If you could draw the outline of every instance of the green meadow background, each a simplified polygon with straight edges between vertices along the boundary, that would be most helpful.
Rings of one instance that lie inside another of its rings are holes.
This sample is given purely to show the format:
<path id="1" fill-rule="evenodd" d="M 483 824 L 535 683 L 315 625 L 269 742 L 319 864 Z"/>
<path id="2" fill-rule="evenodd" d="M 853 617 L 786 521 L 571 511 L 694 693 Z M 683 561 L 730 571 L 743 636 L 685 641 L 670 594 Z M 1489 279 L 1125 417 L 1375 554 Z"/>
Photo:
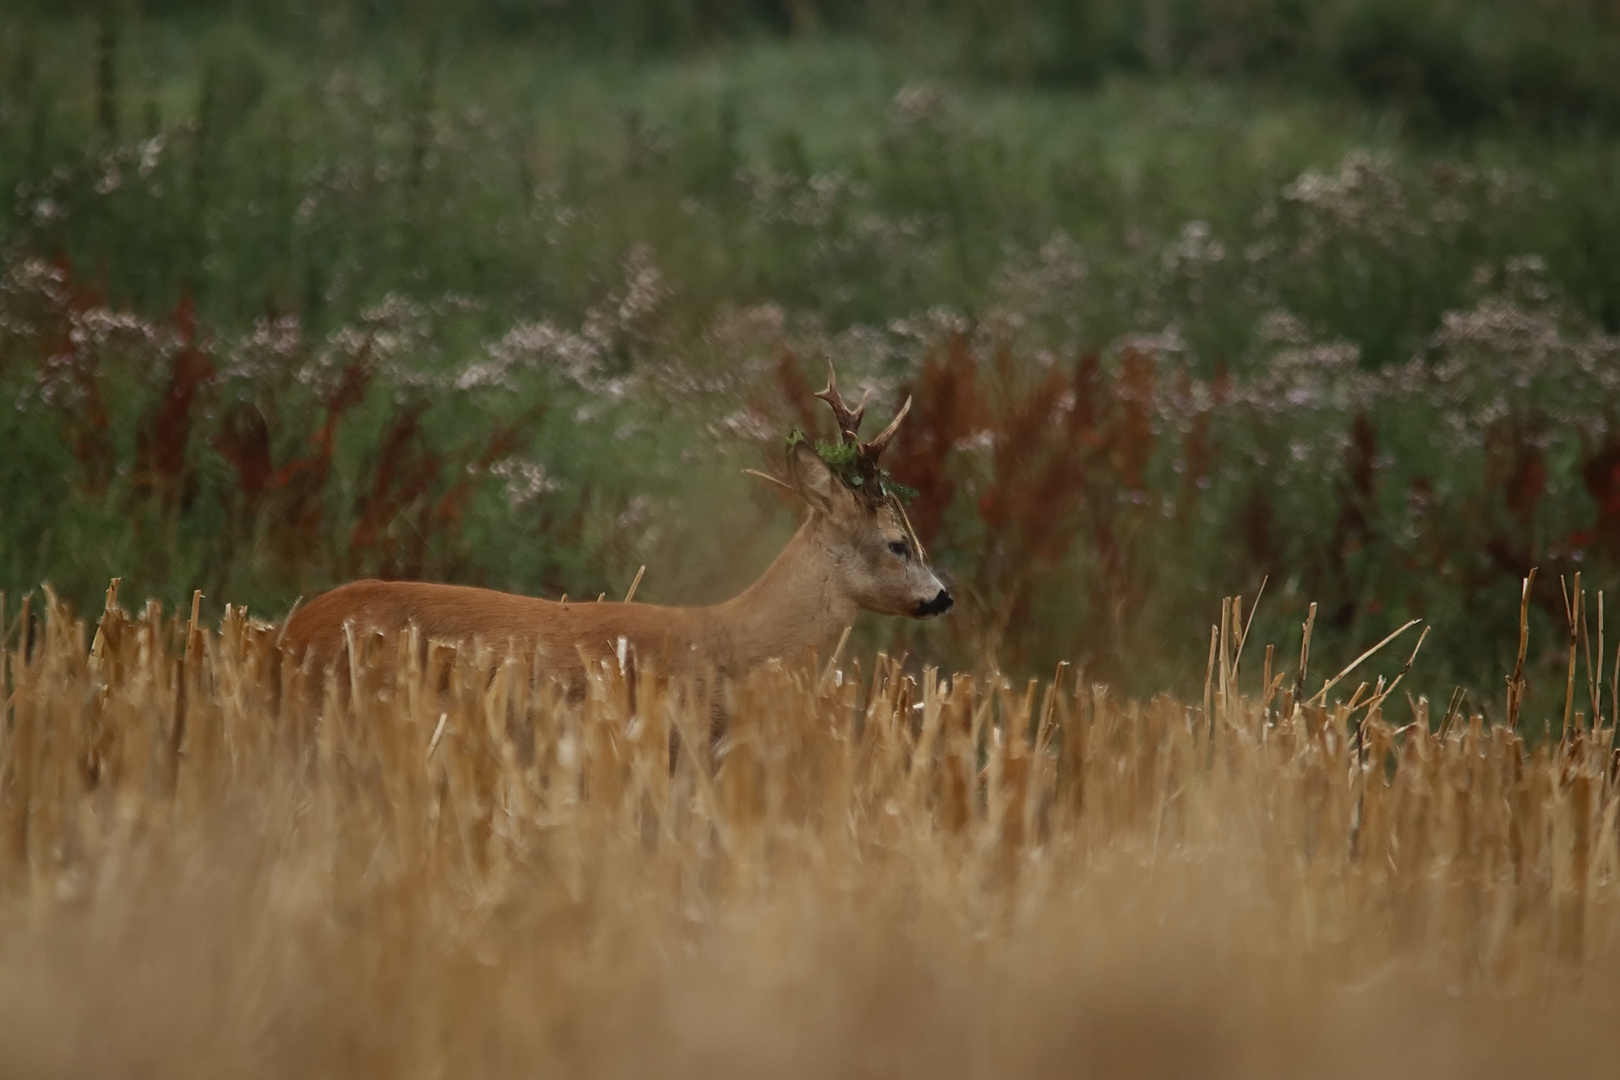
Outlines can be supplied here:
<path id="1" fill-rule="evenodd" d="M 845 387 L 873 388 L 881 419 L 909 393 L 917 403 L 891 454 L 921 537 L 958 584 L 959 610 L 931 625 L 871 619 L 857 642 L 951 665 L 1042 673 L 1064 659 L 1133 693 L 1198 688 L 1220 598 L 1265 587 L 1251 637 L 1292 665 L 1309 603 L 1318 603 L 1312 654 L 1334 668 L 1412 617 L 1433 628 L 1406 686 L 1444 699 L 1459 684 L 1495 720 L 1517 647 L 1521 578 L 1540 567 L 1530 598 L 1532 698 L 1561 711 L 1569 639 L 1560 576 L 1591 593 L 1586 641 L 1600 655 L 1597 597 L 1620 565 L 1620 9 L 1591 1 L 846 0 L 107 3 L 12 1 L 0 17 L 0 576 L 8 621 L 43 581 L 91 612 L 115 575 L 125 601 L 237 603 L 275 619 L 297 598 L 361 574 L 459 581 L 543 595 L 620 595 L 645 563 L 640 599 L 687 603 L 723 597 L 760 570 L 793 527 L 793 510 L 741 469 L 777 467 L 790 428 L 829 429 L 813 399 L 831 357 Z"/>

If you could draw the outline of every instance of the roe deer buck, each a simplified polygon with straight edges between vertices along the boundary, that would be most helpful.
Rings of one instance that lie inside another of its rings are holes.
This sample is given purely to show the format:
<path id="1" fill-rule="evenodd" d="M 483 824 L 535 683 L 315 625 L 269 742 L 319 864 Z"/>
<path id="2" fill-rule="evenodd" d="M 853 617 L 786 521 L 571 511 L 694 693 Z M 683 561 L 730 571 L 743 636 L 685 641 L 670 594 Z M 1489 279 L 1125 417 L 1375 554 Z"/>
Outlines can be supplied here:
<path id="1" fill-rule="evenodd" d="M 816 396 L 830 404 L 842 438 L 825 456 L 796 434 L 787 452 L 788 482 L 767 478 L 797 494 L 809 508 L 804 524 L 757 581 L 728 601 L 713 606 L 682 608 L 638 603 L 558 602 L 466 586 L 371 580 L 357 581 L 326 592 L 288 618 L 283 641 L 295 659 L 313 658 L 322 670 L 345 650 L 345 624 L 394 634 L 414 624 L 424 640 L 481 641 L 493 647 L 536 652 L 552 674 L 578 684 L 586 663 L 608 658 L 628 646 L 640 665 L 672 674 L 710 667 L 723 674 L 738 674 L 768 658 L 793 656 L 812 649 L 825 659 L 859 610 L 921 618 L 940 614 L 952 607 L 951 593 L 930 566 L 877 462 L 910 408 L 909 398 L 889 426 L 868 442 L 857 437 L 868 398 L 851 410 L 841 396 L 829 362 L 828 387 Z"/>

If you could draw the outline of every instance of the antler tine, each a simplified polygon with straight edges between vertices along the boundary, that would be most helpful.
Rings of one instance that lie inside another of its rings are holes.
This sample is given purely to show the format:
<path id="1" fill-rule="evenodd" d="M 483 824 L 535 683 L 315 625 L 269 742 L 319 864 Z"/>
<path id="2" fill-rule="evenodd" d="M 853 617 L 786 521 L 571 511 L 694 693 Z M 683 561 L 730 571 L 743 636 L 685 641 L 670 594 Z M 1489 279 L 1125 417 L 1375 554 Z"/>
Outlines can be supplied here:
<path id="1" fill-rule="evenodd" d="M 870 390 L 866 391 L 857 407 L 852 411 L 842 397 L 836 386 L 836 378 L 832 363 L 829 358 L 828 363 L 828 387 L 814 396 L 828 403 L 834 412 L 841 436 L 845 441 L 856 442 L 858 433 L 870 395 Z"/>
<path id="2" fill-rule="evenodd" d="M 875 462 L 877 458 L 886 447 L 907 415 L 912 404 L 912 398 L 908 397 L 889 425 L 871 440 L 860 445 L 861 453 Z"/>

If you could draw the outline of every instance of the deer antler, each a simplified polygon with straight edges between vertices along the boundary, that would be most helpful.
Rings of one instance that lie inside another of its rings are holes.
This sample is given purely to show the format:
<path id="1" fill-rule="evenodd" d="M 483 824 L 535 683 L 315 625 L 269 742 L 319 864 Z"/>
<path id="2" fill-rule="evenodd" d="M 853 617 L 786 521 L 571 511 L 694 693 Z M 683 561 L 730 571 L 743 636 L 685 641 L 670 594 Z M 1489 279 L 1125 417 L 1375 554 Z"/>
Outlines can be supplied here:
<path id="1" fill-rule="evenodd" d="M 896 432 L 908 413 L 912 403 L 912 398 L 908 397 L 889 425 L 881 432 L 871 440 L 860 444 L 860 453 L 874 462 L 886 447 Z"/>
<path id="2" fill-rule="evenodd" d="M 911 407 L 912 400 L 909 396 L 889 425 L 870 441 L 859 441 L 859 430 L 871 393 L 869 388 L 853 411 L 843 399 L 836 385 L 836 377 L 830 358 L 828 364 L 828 387 L 814 396 L 828 403 L 835 415 L 843 442 L 856 445 L 861 458 L 875 466 L 877 459 L 892 439 Z"/>
<path id="3" fill-rule="evenodd" d="M 829 357 L 828 362 L 828 384 L 826 389 L 816 394 L 816 397 L 828 403 L 834 413 L 842 440 L 846 442 L 854 443 L 858 442 L 858 433 L 870 395 L 870 390 L 866 391 L 859 404 L 852 411 L 842 397 L 836 385 L 836 378 L 832 363 Z"/>

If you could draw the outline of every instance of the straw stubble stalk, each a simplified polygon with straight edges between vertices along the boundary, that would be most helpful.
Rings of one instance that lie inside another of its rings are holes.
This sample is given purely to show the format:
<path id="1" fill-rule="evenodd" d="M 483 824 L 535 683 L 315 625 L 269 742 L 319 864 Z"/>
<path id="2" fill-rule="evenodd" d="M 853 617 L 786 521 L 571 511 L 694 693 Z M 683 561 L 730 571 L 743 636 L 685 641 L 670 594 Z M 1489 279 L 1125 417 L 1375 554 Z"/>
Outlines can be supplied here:
<path id="1" fill-rule="evenodd" d="M 1588 688 L 1593 728 L 1602 728 L 1602 691 L 1603 639 L 1604 597 L 1600 589 L 1597 594 L 1598 608 L 1597 620 L 1598 636 L 1596 651 L 1597 661 L 1594 667 L 1592 643 L 1586 619 L 1586 611 L 1583 605 L 1582 637 L 1584 655 L 1588 676 Z"/>
<path id="2" fill-rule="evenodd" d="M 1565 702 L 1562 718 L 1561 737 L 1568 738 L 1572 733 L 1571 722 L 1574 703 L 1580 629 L 1584 617 L 1583 604 L 1584 597 L 1580 582 L 1581 576 L 1578 571 L 1574 576 L 1573 590 L 1561 576 L 1560 581 L 1568 627 L 1568 645 L 1566 691 Z"/>
<path id="3" fill-rule="evenodd" d="M 1243 650 L 1248 638 L 1255 614 L 1265 591 L 1270 576 L 1262 577 L 1254 602 L 1250 607 L 1247 618 L 1242 621 L 1242 629 L 1237 641 L 1232 664 L 1232 675 L 1234 683 L 1240 670 Z M 1234 616 L 1241 614 L 1241 597 L 1235 597 Z"/>
<path id="4" fill-rule="evenodd" d="M 1614 742 L 1616 730 L 1620 728 L 1620 644 L 1617 644 L 1615 656 L 1610 668 L 1611 673 L 1610 694 L 1610 723 L 1609 728 L 1611 745 Z"/>
<path id="5" fill-rule="evenodd" d="M 1290 698 L 1287 711 L 1291 714 L 1303 700 L 1303 695 L 1306 685 L 1310 645 L 1318 605 L 1313 601 L 1309 606 L 1307 616 L 1302 628 L 1300 655 L 1296 679 Z"/>
<path id="6" fill-rule="evenodd" d="M 1320 704 L 1325 703 L 1328 692 L 1343 679 L 1385 646 L 1419 623 L 1420 619 L 1412 619 L 1361 654 L 1345 668 L 1326 682 L 1319 692 L 1311 699 L 1311 703 Z"/>
<path id="7" fill-rule="evenodd" d="M 1525 691 L 1524 666 L 1528 647 L 1529 631 L 1528 627 L 1530 594 L 1536 575 L 1536 568 L 1531 568 L 1522 583 L 1519 613 L 1519 632 L 1517 656 L 1513 672 L 1508 681 L 1507 704 L 1507 725 L 1510 730 L 1517 730 Z"/>
<path id="8" fill-rule="evenodd" d="M 1221 630 L 1220 625 L 1212 625 L 1211 629 L 1209 653 L 1204 684 L 1203 699 L 1203 711 L 1206 725 L 1212 730 L 1214 725 L 1213 690 Z"/>

